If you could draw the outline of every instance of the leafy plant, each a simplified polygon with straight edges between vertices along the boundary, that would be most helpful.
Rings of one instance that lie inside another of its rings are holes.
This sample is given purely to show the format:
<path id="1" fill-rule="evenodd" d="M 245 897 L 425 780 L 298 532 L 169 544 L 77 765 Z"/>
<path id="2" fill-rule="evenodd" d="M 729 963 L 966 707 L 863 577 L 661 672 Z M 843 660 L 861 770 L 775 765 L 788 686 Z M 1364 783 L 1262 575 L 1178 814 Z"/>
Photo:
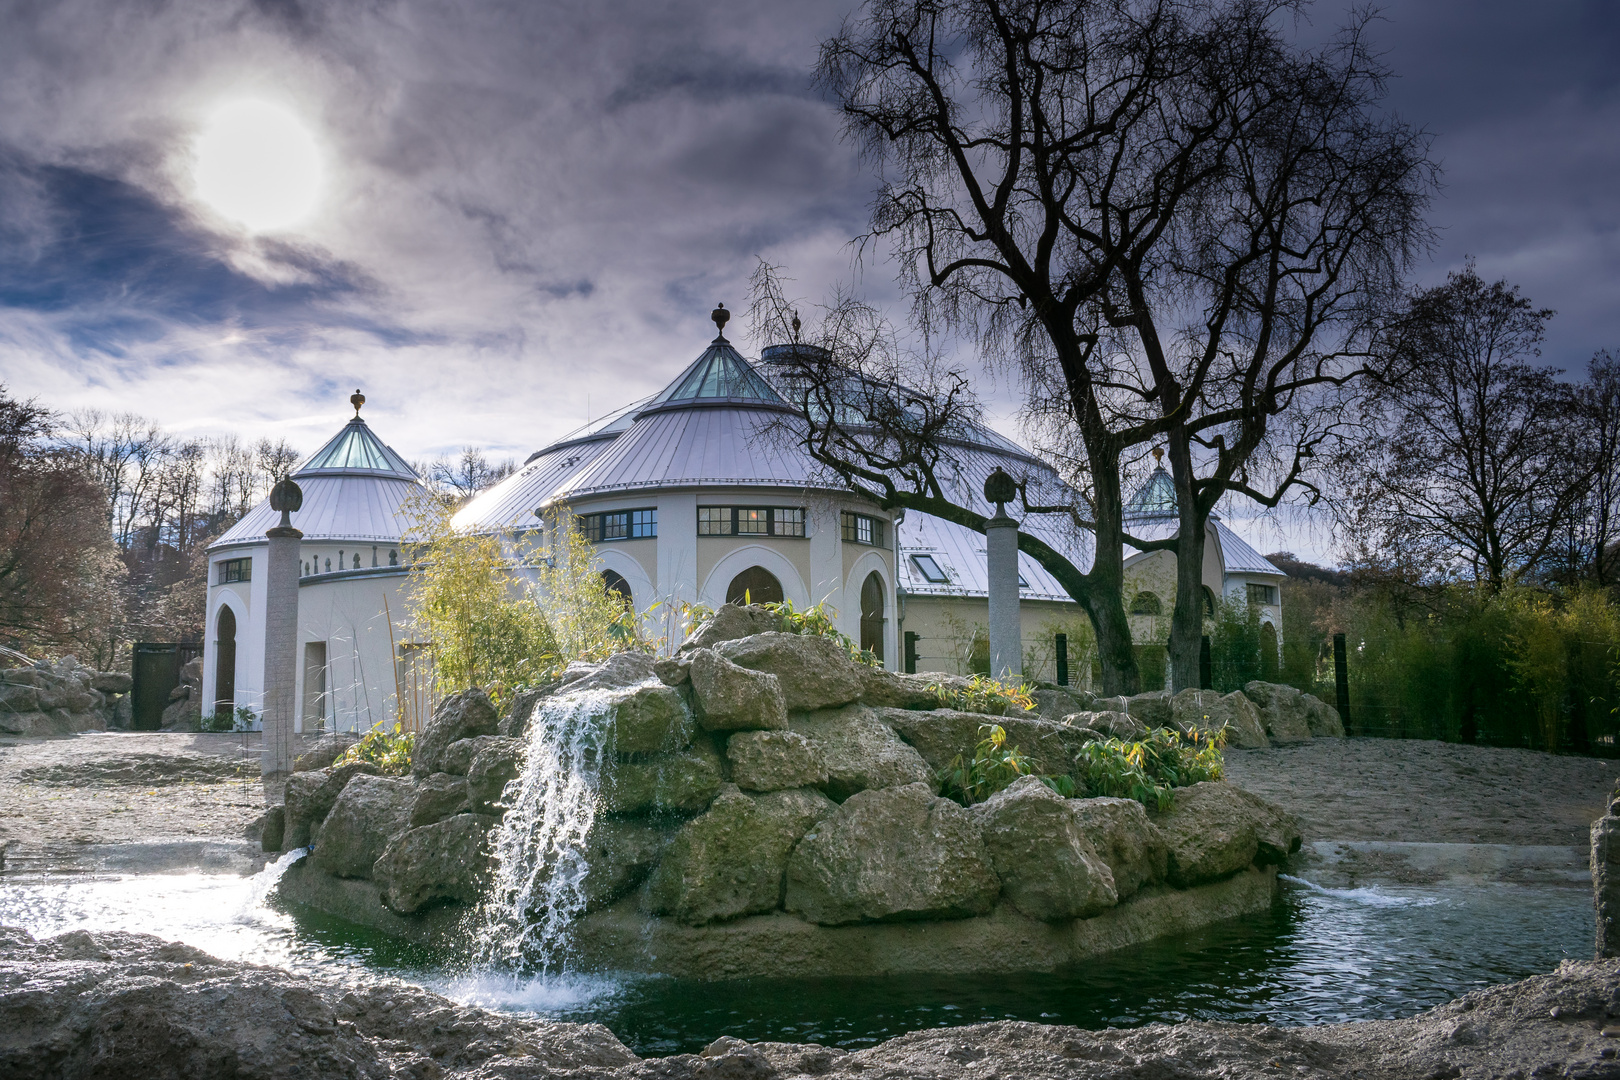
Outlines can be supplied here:
<path id="1" fill-rule="evenodd" d="M 366 762 L 377 766 L 383 775 L 407 775 L 411 766 L 411 755 L 416 737 L 414 732 L 405 731 L 399 723 L 395 723 L 391 729 L 384 729 L 380 725 L 370 730 L 356 743 L 352 745 L 335 761 L 335 765 L 357 762 Z"/>
<path id="2" fill-rule="evenodd" d="M 787 632 L 803 635 L 831 638 L 842 645 L 854 661 L 875 668 L 882 668 L 882 663 L 871 650 L 864 650 L 850 637 L 838 630 L 832 616 L 828 615 L 823 604 L 816 604 L 802 611 L 797 609 L 789 598 L 779 602 L 768 603 L 761 606 L 783 618 Z"/>
<path id="3" fill-rule="evenodd" d="M 1036 775 L 1045 784 L 1066 797 L 1074 795 L 1073 779 L 1065 775 L 1032 774 L 1027 760 L 1016 746 L 1008 746 L 1006 730 L 997 724 L 981 725 L 980 732 L 985 736 L 978 744 L 971 759 L 959 754 L 939 775 L 945 794 L 966 806 L 985 801 L 1024 775 Z"/>
<path id="4" fill-rule="evenodd" d="M 1225 772 L 1222 751 L 1224 732 L 1210 732 L 1193 729 L 1185 736 L 1173 729 L 1159 728 L 1137 742 L 1111 738 L 1085 744 L 1077 758 L 1076 768 L 1082 796 L 1131 798 L 1157 811 L 1167 809 L 1173 801 L 1175 788 L 1209 780 L 1221 780 Z"/>
<path id="5" fill-rule="evenodd" d="M 974 675 L 964 688 L 953 688 L 941 683 L 929 684 L 942 708 L 1004 716 L 1012 710 L 1033 710 L 1037 706 L 1030 693 L 1028 684 L 1021 683 L 1015 686 L 1005 684 L 985 675 Z"/>
<path id="6" fill-rule="evenodd" d="M 202 730 L 215 733 L 251 731 L 258 718 L 251 708 L 241 705 L 232 712 L 216 712 L 202 718 Z"/>

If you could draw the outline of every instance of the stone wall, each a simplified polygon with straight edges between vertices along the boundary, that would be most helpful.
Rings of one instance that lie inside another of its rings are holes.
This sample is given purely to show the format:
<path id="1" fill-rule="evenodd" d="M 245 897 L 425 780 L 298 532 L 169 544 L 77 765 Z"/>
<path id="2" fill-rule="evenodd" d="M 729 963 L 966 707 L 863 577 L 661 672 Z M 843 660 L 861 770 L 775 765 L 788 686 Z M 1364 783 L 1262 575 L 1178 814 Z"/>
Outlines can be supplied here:
<path id="1" fill-rule="evenodd" d="M 929 677 L 896 675 L 855 664 L 836 640 L 785 632 L 768 612 L 727 607 L 668 660 L 624 653 L 603 664 L 571 666 L 559 684 L 521 696 L 504 719 L 477 690 L 448 697 L 418 738 L 410 777 L 384 777 L 357 763 L 294 774 L 287 783 L 280 847 L 313 846 L 307 865 L 284 878 L 289 895 L 397 933 L 414 918 L 438 927 L 435 909 L 475 902 L 491 878 L 491 835 L 514 798 L 536 707 L 558 710 L 589 701 L 611 752 L 603 761 L 588 849 L 585 910 L 575 938 L 587 959 L 713 979 L 750 974 L 953 970 L 964 954 L 980 967 L 987 949 L 1023 970 L 1037 970 L 1109 948 L 1265 907 L 1275 888 L 1274 867 L 1300 846 L 1299 826 L 1280 809 L 1225 782 L 1192 785 L 1162 814 L 1125 799 L 1065 798 L 1035 776 L 1026 776 L 982 804 L 966 808 L 939 794 L 939 773 L 978 742 L 986 725 L 997 722 L 1043 774 L 1070 773 L 1084 744 L 1109 735 L 1165 724 L 1240 725 L 1263 744 L 1267 737 L 1259 708 L 1240 693 L 1195 709 L 1180 697 L 1102 702 L 1049 695 L 1041 703 L 1062 720 L 1035 712 L 996 716 L 941 709 Z"/>
<path id="2" fill-rule="evenodd" d="M 0 669 L 0 733 L 15 735 L 62 735 L 85 731 L 100 731 L 129 725 L 131 676 L 125 673 L 93 671 L 69 655 L 54 663 L 42 660 L 32 665 Z"/>

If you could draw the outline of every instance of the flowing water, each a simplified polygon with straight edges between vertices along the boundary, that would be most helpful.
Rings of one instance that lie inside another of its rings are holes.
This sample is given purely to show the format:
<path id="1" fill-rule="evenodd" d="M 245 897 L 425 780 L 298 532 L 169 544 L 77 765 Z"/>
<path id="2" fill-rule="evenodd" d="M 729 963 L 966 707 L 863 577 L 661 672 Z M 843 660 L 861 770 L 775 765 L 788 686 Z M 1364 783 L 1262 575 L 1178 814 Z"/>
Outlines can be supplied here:
<path id="1" fill-rule="evenodd" d="M 613 751 L 607 743 L 608 692 L 588 690 L 541 701 L 527 727 L 526 762 L 503 823 L 494 831 L 493 844 L 497 867 L 490 896 L 470 915 L 480 966 L 492 971 L 506 970 L 556 975 L 569 968 L 568 931 L 585 909 L 586 843 L 595 818 L 602 760 Z"/>
<path id="2" fill-rule="evenodd" d="M 1029 975 L 770 980 L 713 983 L 610 973 L 510 975 L 455 969 L 426 951 L 328 916 L 259 900 L 290 856 L 254 878 L 196 874 L 89 877 L 0 877 L 0 922 L 43 935 L 79 929 L 140 931 L 187 942 L 215 955 L 348 981 L 385 979 L 412 982 L 466 1002 L 565 1020 L 602 1022 L 640 1054 L 693 1051 L 722 1035 L 859 1048 L 910 1030 L 1012 1018 L 1095 1028 L 1197 1019 L 1303 1024 L 1407 1016 L 1479 987 L 1550 971 L 1561 959 L 1590 957 L 1594 922 L 1589 891 L 1573 887 L 1498 884 L 1328 889 L 1297 878 L 1285 881 L 1281 899 L 1266 913 L 1101 956 L 1072 969 Z"/>

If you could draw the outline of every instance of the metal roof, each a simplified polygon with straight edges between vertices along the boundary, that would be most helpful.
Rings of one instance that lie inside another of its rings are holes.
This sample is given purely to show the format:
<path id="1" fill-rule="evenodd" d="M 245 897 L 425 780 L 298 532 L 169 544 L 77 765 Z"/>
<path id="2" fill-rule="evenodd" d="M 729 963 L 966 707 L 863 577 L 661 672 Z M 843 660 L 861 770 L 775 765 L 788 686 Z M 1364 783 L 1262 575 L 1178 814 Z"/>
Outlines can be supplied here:
<path id="1" fill-rule="evenodd" d="M 304 533 L 304 541 L 353 541 L 381 543 L 399 543 L 412 523 L 405 506 L 425 491 L 419 481 L 382 476 L 317 474 L 302 477 L 298 482 L 303 494 L 302 508 L 291 515 L 293 525 Z M 266 530 L 280 523 L 280 512 L 271 509 L 266 498 L 223 535 L 209 549 L 245 543 L 265 542 Z"/>
<path id="2" fill-rule="evenodd" d="M 357 414 L 333 438 L 291 474 L 295 478 L 317 475 L 352 475 L 361 474 L 397 477 L 410 480 L 419 480 L 418 475 L 405 460 L 381 441 Z"/>
<path id="3" fill-rule="evenodd" d="M 453 517 L 452 522 L 457 528 L 483 533 L 535 527 L 538 523 L 534 511 L 551 500 L 570 478 L 587 467 L 612 446 L 614 435 L 609 434 L 604 437 L 561 442 L 539 452 L 514 474 L 470 499 Z"/>
<path id="4" fill-rule="evenodd" d="M 763 403 L 786 407 L 786 402 L 754 368 L 722 336 L 715 339 L 704 353 L 661 392 L 652 398 L 648 407 L 680 402 L 708 402 Z"/>
<path id="5" fill-rule="evenodd" d="M 1224 568 L 1227 573 L 1259 573 L 1280 576 L 1287 576 L 1282 570 L 1268 560 L 1221 521 L 1211 521 L 1219 536 L 1224 560 Z"/>
<path id="6" fill-rule="evenodd" d="M 897 529 L 899 583 L 909 594 L 941 596 L 985 596 L 989 592 L 984 535 L 968 528 L 927 514 L 909 512 Z M 1025 583 L 1020 589 L 1020 599 L 1072 601 L 1062 585 L 1028 554 L 1019 552 L 1019 574 Z M 950 581 L 943 583 L 929 581 L 915 561 L 916 556 L 931 556 Z"/>

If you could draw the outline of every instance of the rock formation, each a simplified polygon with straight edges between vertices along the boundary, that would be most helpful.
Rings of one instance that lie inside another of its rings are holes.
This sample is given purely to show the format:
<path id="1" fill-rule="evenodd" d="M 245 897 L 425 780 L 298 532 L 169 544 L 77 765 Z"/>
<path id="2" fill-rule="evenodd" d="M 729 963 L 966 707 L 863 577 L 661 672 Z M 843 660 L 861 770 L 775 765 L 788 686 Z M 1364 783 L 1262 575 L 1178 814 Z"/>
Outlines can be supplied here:
<path id="1" fill-rule="evenodd" d="M 79 663 L 75 657 L 69 655 L 56 662 L 39 661 L 29 666 L 0 668 L 0 735 L 61 735 L 84 731 L 99 731 L 128 726 L 130 711 L 128 695 L 132 687 L 132 676 L 118 672 L 98 672 Z M 187 691 L 178 705 L 191 700 Z"/>

